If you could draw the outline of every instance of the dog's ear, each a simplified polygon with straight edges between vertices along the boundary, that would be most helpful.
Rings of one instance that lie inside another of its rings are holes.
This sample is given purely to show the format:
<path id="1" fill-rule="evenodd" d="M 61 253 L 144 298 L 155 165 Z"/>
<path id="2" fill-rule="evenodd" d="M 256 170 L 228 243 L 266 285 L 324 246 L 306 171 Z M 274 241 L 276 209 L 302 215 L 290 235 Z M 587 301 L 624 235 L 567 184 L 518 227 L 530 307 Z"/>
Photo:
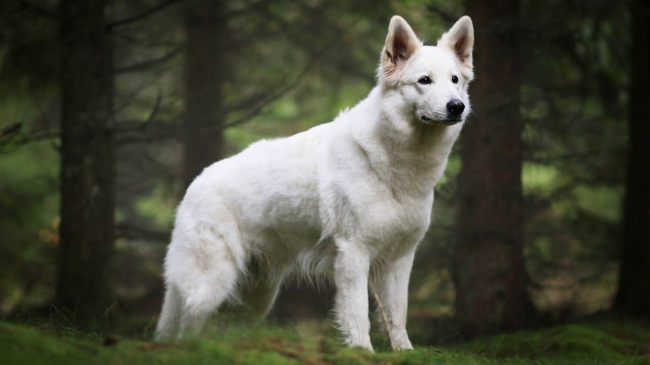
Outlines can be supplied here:
<path id="1" fill-rule="evenodd" d="M 474 31 L 472 22 L 470 17 L 464 16 L 458 20 L 448 32 L 444 34 L 438 42 L 437 46 L 451 51 L 459 61 L 461 65 L 471 70 L 473 66 L 472 54 L 474 42 Z"/>
<path id="2" fill-rule="evenodd" d="M 393 16 L 390 22 L 385 44 L 382 54 L 380 67 L 382 73 L 381 78 L 387 82 L 392 84 L 396 83 L 399 78 L 401 68 L 404 64 L 422 44 L 406 21 L 401 16 Z"/>

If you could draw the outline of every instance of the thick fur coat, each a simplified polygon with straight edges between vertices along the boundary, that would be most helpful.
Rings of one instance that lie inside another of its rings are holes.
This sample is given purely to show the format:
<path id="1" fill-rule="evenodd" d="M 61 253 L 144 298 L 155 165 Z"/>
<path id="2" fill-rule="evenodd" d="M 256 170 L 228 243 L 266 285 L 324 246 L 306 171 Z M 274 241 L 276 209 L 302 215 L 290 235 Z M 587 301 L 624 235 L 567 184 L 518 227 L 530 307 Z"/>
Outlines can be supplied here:
<path id="1" fill-rule="evenodd" d="M 271 307 L 283 280 L 292 273 L 311 278 L 331 277 L 336 287 L 335 308 L 336 320 L 346 344 L 371 350 L 368 287 L 372 286 L 382 304 L 385 329 L 395 350 L 412 349 L 406 330 L 408 283 L 415 250 L 429 226 L 435 186 L 443 174 L 452 147 L 470 110 L 467 89 L 473 75 L 472 66 L 473 26 L 469 17 L 463 17 L 433 46 L 424 46 L 403 18 L 396 16 L 391 20 L 378 71 L 378 84 L 366 98 L 353 108 L 342 112 L 335 120 L 287 138 L 259 141 L 239 154 L 216 163 L 204 170 L 189 187 L 177 211 L 175 226 L 165 262 L 166 296 L 157 330 L 158 339 L 175 338 L 197 333 L 205 320 L 226 300 L 244 301 L 263 317 Z"/>

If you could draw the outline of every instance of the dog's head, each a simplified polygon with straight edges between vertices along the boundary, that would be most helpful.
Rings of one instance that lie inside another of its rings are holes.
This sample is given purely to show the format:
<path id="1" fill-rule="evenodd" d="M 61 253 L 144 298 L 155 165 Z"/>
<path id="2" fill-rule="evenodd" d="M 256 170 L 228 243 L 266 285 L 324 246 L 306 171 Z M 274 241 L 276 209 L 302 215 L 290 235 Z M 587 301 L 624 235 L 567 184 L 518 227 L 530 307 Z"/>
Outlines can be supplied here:
<path id="1" fill-rule="evenodd" d="M 392 99 L 399 103 L 407 117 L 429 124 L 452 125 L 465 120 L 470 111 L 469 97 L 467 91 L 469 82 L 473 79 L 472 51 L 474 40 L 474 33 L 471 19 L 467 16 L 460 18 L 450 30 L 441 37 L 436 46 L 425 46 L 417 37 L 403 17 L 395 16 L 391 19 L 378 73 L 378 80 L 385 93 L 390 93 Z"/>

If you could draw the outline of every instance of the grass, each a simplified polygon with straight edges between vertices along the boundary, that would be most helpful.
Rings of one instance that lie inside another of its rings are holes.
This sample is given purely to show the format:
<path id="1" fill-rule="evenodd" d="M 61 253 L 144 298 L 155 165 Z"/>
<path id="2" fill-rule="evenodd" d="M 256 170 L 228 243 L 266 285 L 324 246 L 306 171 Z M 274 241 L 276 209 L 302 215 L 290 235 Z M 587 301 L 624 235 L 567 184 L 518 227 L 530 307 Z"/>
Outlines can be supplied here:
<path id="1" fill-rule="evenodd" d="M 600 320 L 599 321 L 565 325 L 543 330 L 520 332 L 489 337 L 462 344 L 439 347 L 417 347 L 414 351 L 395 353 L 380 348 L 376 355 L 361 350 L 342 348 L 336 340 L 335 333 L 328 324 L 313 322 L 284 327 L 260 327 L 244 329 L 231 326 L 208 334 L 203 338 L 178 344 L 162 345 L 134 338 L 105 337 L 51 324 L 27 325 L 23 323 L 0 322 L 0 363 L 5 364 L 200 364 L 400 364 L 408 365 L 427 364 L 602 364 L 650 364 L 650 327 L 635 323 Z"/>

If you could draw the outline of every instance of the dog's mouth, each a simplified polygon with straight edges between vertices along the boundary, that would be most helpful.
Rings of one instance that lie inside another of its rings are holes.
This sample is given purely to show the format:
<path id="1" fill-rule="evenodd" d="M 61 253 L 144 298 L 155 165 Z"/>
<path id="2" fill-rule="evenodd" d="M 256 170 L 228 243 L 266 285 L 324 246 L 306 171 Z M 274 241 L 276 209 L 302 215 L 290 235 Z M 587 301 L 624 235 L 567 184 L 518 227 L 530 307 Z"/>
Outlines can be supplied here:
<path id="1" fill-rule="evenodd" d="M 462 119 L 458 118 L 450 118 L 442 120 L 435 120 L 423 115 L 422 114 L 421 119 L 424 121 L 428 123 L 432 123 L 441 124 L 448 126 L 449 126 L 462 122 Z"/>

